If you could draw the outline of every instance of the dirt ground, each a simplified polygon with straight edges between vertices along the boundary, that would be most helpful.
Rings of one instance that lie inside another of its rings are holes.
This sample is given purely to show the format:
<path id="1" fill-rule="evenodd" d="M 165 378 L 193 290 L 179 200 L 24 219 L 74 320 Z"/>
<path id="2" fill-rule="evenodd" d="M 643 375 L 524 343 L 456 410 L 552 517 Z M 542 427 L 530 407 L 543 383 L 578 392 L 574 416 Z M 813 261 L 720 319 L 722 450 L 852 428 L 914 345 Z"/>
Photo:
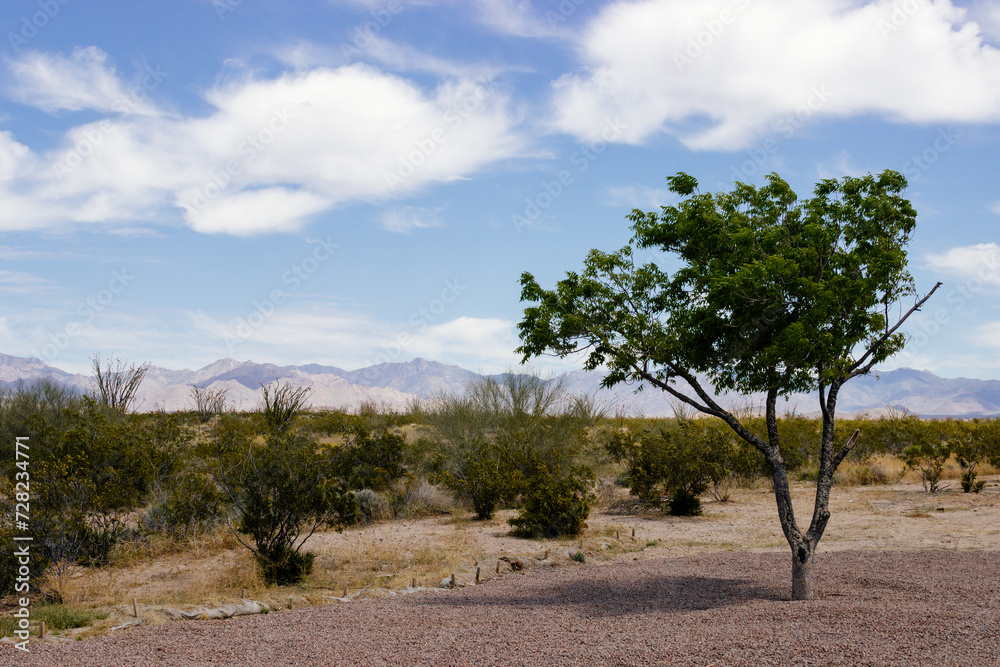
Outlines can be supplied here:
<path id="1" fill-rule="evenodd" d="M 527 540 L 511 537 L 506 520 L 513 512 L 501 512 L 490 522 L 475 521 L 468 512 L 415 520 L 395 520 L 352 529 L 315 534 L 306 547 L 317 554 L 315 572 L 308 584 L 292 588 L 264 587 L 248 552 L 231 538 L 216 537 L 170 553 L 137 555 L 116 567 L 72 571 L 50 581 L 70 605 L 110 610 L 108 618 L 86 629 L 66 632 L 65 636 L 106 634 L 112 626 L 132 620 L 131 599 L 136 599 L 143 623 L 168 623 L 163 608 L 187 609 L 239 602 L 241 594 L 275 608 L 327 604 L 342 598 L 345 585 L 350 598 L 384 597 L 415 583 L 419 587 L 436 587 L 453 572 L 462 583 L 471 583 L 478 567 L 483 582 L 496 577 L 497 558 L 533 555 L 541 558 L 551 550 L 547 564 L 570 564 L 571 549 L 582 547 L 588 563 L 601 565 L 714 552 L 787 552 L 771 490 L 765 484 L 757 488 L 733 488 L 728 503 L 705 497 L 701 517 L 670 517 L 658 512 L 642 515 L 614 513 L 628 493 L 607 486 L 583 536 L 572 540 Z M 1000 550 L 1000 476 L 993 475 L 981 494 L 963 494 L 956 481 L 944 482 L 942 491 L 931 496 L 917 483 L 862 487 L 835 486 L 831 500 L 832 516 L 818 552 L 853 551 Z M 800 526 L 809 525 L 815 485 L 806 482 L 793 483 L 794 506 Z"/>

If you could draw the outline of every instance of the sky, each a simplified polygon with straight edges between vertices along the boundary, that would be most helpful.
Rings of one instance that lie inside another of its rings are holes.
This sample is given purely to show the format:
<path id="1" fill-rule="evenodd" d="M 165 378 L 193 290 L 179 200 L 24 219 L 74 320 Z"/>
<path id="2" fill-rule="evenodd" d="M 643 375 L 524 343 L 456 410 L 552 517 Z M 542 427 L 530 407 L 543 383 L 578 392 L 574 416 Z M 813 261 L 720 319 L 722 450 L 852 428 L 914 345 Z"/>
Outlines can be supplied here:
<path id="1" fill-rule="evenodd" d="M 196 369 L 224 357 L 285 365 L 319 363 L 350 369 L 422 357 L 488 373 L 518 364 L 519 276 L 529 270 L 546 287 L 581 265 L 589 249 L 617 250 L 630 239 L 628 212 L 676 203 L 664 179 L 682 170 L 697 178 L 703 191 L 729 190 L 736 181 L 760 185 L 775 171 L 804 199 L 819 180 L 899 170 L 920 217 L 908 253 L 919 293 L 944 285 L 908 325 L 911 345 L 884 367 L 912 366 L 947 377 L 1000 378 L 1000 2 L 800 0 L 551 0 L 174 0 L 154 3 L 105 0 L 4 0 L 0 19 L 0 351 L 85 373 L 95 352 L 176 369 Z M 579 358 L 534 363 L 534 368 L 552 372 L 582 367 Z"/>

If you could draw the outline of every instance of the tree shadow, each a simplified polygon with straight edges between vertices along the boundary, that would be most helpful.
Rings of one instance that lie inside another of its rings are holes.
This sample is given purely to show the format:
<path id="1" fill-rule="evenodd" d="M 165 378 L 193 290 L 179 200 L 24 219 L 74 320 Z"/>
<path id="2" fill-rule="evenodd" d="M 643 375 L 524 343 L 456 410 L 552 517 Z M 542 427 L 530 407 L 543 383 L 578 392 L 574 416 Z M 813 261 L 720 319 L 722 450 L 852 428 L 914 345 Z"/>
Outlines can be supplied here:
<path id="1" fill-rule="evenodd" d="M 431 605 L 470 607 L 498 606 L 525 609 L 544 607 L 562 607 L 588 617 L 609 617 L 656 613 L 685 613 L 746 604 L 758 601 L 788 601 L 787 591 L 748 579 L 699 576 L 643 576 L 627 581 L 603 581 L 596 572 L 593 577 L 585 580 L 576 579 L 540 587 L 535 585 L 524 591 L 491 591 L 489 587 L 477 588 L 473 594 L 427 598 L 421 602 Z"/>

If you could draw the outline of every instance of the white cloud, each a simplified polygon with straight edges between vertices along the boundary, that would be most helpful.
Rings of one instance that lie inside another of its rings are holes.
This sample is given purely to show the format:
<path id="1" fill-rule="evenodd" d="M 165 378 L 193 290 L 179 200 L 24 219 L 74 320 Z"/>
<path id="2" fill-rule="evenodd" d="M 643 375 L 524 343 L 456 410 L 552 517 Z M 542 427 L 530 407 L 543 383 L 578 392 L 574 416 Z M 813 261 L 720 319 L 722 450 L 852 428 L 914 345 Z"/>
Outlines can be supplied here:
<path id="1" fill-rule="evenodd" d="M 181 210 L 184 220 L 197 231 L 243 235 L 298 229 L 307 218 L 344 202 L 397 200 L 430 184 L 462 179 L 491 163 L 521 155 L 527 143 L 515 127 L 520 120 L 509 108 L 508 96 L 496 87 L 463 78 L 448 78 L 428 92 L 410 81 L 358 64 L 334 69 L 319 67 L 267 79 L 245 78 L 211 90 L 205 96 L 214 111 L 203 117 L 112 117 L 70 129 L 60 149 L 37 155 L 6 132 L 0 132 L 0 230 L 30 229 L 64 224 L 121 222 L 126 225 L 174 221 Z M 113 78 L 113 69 L 104 68 L 102 77 Z"/>
<path id="2" fill-rule="evenodd" d="M 145 94 L 128 91 L 113 68 L 106 66 L 107 55 L 97 47 L 76 48 L 70 56 L 43 52 L 32 52 L 11 63 L 10 69 L 15 81 L 14 96 L 23 103 L 51 113 L 61 110 L 77 111 L 86 109 L 107 112 L 156 114 L 155 107 L 144 100 Z M 158 85 L 159 81 L 143 72 L 136 87 L 144 92 Z M 146 79 L 145 87 L 141 79 L 144 75 Z"/>
<path id="3" fill-rule="evenodd" d="M 992 322 L 981 325 L 976 329 L 975 341 L 982 345 L 993 348 L 1000 348 L 1000 322 Z M 979 362 L 983 361 L 980 357 Z"/>
<path id="4" fill-rule="evenodd" d="M 677 195 L 664 188 L 660 189 L 646 186 L 633 184 L 624 186 L 610 186 L 606 188 L 606 197 L 603 203 L 610 206 L 646 209 L 654 210 L 666 205 L 670 205 L 678 200 Z"/>
<path id="5" fill-rule="evenodd" d="M 564 25 L 568 17 L 567 13 L 560 11 L 559 7 L 550 8 L 542 15 L 533 8 L 532 3 L 526 0 L 477 0 L 477 5 L 480 13 L 479 20 L 483 24 L 499 33 L 522 37 L 565 37 L 570 35 Z M 574 10 L 568 14 L 575 13 L 576 3 L 569 0 L 563 3 Z"/>
<path id="6" fill-rule="evenodd" d="M 1000 215 L 1000 201 L 993 203 L 992 207 L 991 208 L 992 212 L 998 215 Z"/>
<path id="7" fill-rule="evenodd" d="M 380 216 L 380 225 L 388 231 L 405 234 L 410 234 L 414 229 L 431 228 L 439 228 L 445 226 L 440 218 L 440 209 L 431 209 L 409 206 L 397 207 L 384 211 Z"/>
<path id="8" fill-rule="evenodd" d="M 50 291 L 52 287 L 48 280 L 39 277 L 28 273 L 4 270 L 0 270 L 0 292 L 11 294 L 30 294 Z"/>
<path id="9" fill-rule="evenodd" d="M 1000 247 L 996 242 L 953 248 L 942 254 L 937 255 L 933 254 L 928 255 L 926 259 L 930 267 L 939 271 L 968 278 L 976 278 L 986 283 L 1000 285 Z"/>
<path id="10" fill-rule="evenodd" d="M 1000 52 L 983 42 L 976 24 L 965 21 L 965 12 L 945 0 L 915 3 L 915 11 L 907 15 L 892 1 L 865 2 L 802 0 L 793 8 L 778 0 L 647 0 L 609 4 L 589 25 L 579 44 L 586 71 L 563 76 L 554 85 L 555 127 L 583 138 L 595 138 L 610 119 L 621 117 L 629 126 L 617 140 L 636 144 L 661 131 L 674 135 L 690 148 L 730 150 L 748 146 L 758 135 L 800 125 L 810 118 L 873 114 L 899 123 L 988 122 L 1000 119 Z"/>

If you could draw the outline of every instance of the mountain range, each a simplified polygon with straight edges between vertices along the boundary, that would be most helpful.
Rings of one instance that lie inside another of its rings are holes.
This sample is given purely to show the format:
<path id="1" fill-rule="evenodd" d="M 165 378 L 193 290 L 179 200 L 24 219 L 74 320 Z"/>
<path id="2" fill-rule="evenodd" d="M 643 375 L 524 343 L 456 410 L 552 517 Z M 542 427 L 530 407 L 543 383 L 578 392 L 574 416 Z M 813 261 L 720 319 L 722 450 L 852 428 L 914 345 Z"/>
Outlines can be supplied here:
<path id="1" fill-rule="evenodd" d="M 430 400 L 445 394 L 461 395 L 468 381 L 482 376 L 462 368 L 420 358 L 407 362 L 380 364 L 352 371 L 316 364 L 288 366 L 223 359 L 197 370 L 173 370 L 151 365 L 138 394 L 138 410 L 163 409 L 169 411 L 191 409 L 191 385 L 214 390 L 226 390 L 228 403 L 237 409 L 254 409 L 260 398 L 260 386 L 280 379 L 296 386 L 311 386 L 310 400 L 312 407 L 355 410 L 365 402 L 400 410 L 415 399 Z M 889 408 L 903 409 L 925 417 L 975 417 L 1000 415 L 1000 381 L 940 377 L 930 372 L 904 368 L 856 378 L 842 388 L 838 404 L 839 414 L 860 413 L 878 414 Z M 656 417 L 673 415 L 672 401 L 663 391 L 647 386 L 637 392 L 635 387 L 619 385 L 610 390 L 599 388 L 602 377 L 599 372 L 573 371 L 556 376 L 571 393 L 593 395 L 611 414 L 642 415 Z M 54 368 L 35 358 L 23 358 L 0 354 L 0 387 L 47 377 L 85 392 L 93 387 L 91 377 Z M 792 395 L 780 409 L 808 416 L 819 412 L 815 395 Z M 719 399 L 726 407 L 763 405 L 763 395 L 740 396 L 722 395 Z"/>

